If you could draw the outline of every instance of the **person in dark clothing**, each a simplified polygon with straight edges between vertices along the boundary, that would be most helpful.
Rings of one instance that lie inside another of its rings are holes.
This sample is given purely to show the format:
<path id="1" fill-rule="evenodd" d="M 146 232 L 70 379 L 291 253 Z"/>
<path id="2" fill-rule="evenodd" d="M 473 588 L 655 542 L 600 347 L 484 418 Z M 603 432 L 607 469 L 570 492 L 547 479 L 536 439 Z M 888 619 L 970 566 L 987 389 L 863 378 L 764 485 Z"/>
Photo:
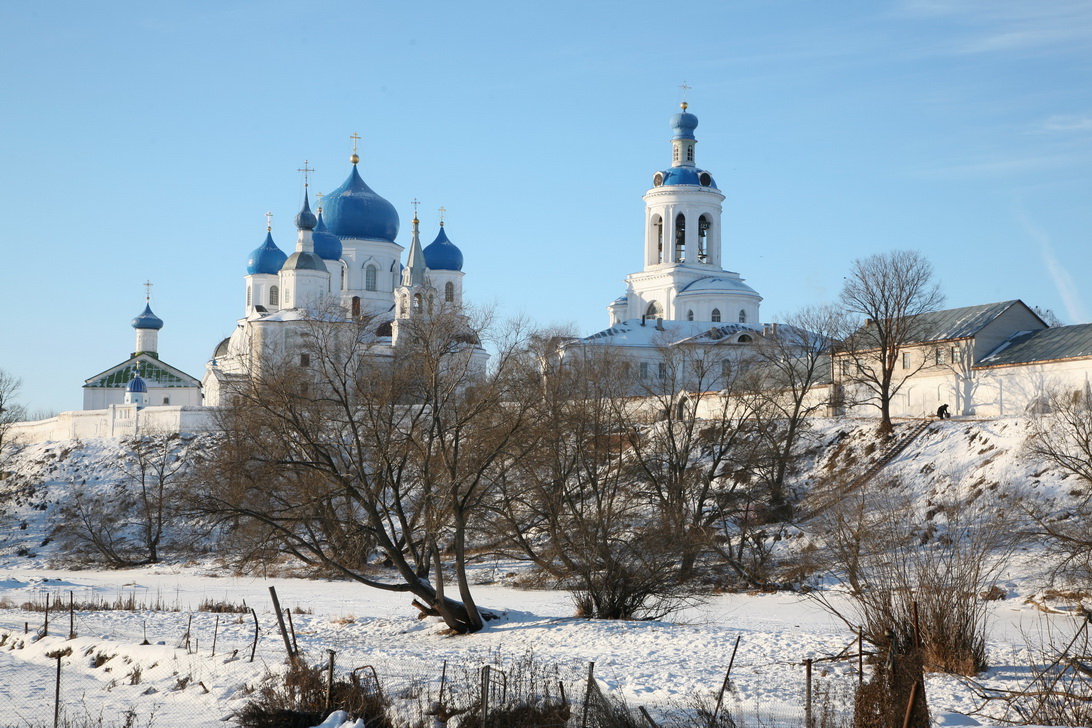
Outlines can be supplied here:
<path id="1" fill-rule="evenodd" d="M 948 404 L 943 404 L 938 408 L 937 413 L 937 418 L 942 419 L 950 418 L 949 408 Z"/>

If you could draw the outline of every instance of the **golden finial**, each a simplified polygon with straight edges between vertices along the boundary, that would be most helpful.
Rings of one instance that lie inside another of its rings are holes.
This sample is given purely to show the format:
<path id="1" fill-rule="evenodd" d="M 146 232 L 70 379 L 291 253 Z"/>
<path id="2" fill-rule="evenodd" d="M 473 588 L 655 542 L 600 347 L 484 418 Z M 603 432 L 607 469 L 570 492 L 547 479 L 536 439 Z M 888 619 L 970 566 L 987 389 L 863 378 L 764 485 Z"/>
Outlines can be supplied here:
<path id="1" fill-rule="evenodd" d="M 414 212 L 413 221 L 415 223 L 419 223 L 418 216 L 418 207 L 420 203 L 418 199 L 414 198 L 411 202 L 414 208 Z"/>
<path id="2" fill-rule="evenodd" d="M 302 172 L 304 176 L 305 188 L 309 186 L 309 177 L 311 173 L 315 171 L 314 169 L 309 167 L 308 160 L 305 160 L 304 166 L 296 171 Z"/>
<path id="3" fill-rule="evenodd" d="M 444 217 L 447 209 L 441 206 L 438 210 L 440 213 L 440 224 L 442 228 L 444 225 Z"/>
<path id="4" fill-rule="evenodd" d="M 150 305 L 150 291 L 153 284 L 148 280 L 146 280 L 145 284 L 143 284 L 146 290 L 146 303 Z"/>
<path id="5" fill-rule="evenodd" d="M 267 211 L 265 214 L 267 225 L 267 232 L 271 232 L 271 219 L 273 215 L 272 211 Z"/>
<path id="6" fill-rule="evenodd" d="M 355 133 L 349 137 L 353 140 L 353 150 L 352 154 L 350 158 L 351 163 L 355 165 L 359 162 L 359 157 L 357 151 L 357 144 L 361 137 L 360 137 L 358 133 L 354 132 Z"/>

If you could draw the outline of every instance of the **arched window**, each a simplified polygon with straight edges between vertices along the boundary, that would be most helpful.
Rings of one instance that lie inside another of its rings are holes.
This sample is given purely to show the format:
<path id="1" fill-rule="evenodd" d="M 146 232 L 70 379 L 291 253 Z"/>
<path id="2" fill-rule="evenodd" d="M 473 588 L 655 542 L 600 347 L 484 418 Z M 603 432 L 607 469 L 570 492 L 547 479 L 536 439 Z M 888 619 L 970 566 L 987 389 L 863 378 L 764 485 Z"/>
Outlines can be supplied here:
<path id="1" fill-rule="evenodd" d="M 738 321 L 741 323 L 746 323 L 747 321 L 746 311 L 742 309 L 739 312 L 739 316 Z"/>
<path id="2" fill-rule="evenodd" d="M 656 256 L 655 263 L 664 263 L 663 236 L 663 220 L 659 215 L 655 215 L 652 220 L 652 224 L 656 239 L 657 252 Z"/>
<path id="3" fill-rule="evenodd" d="M 343 290 L 347 289 L 347 267 L 343 260 L 342 262 L 341 271 L 341 289 Z"/>
<path id="4" fill-rule="evenodd" d="M 694 313 L 692 310 L 688 310 L 687 315 L 687 320 L 690 321 L 694 321 Z"/>
<path id="5" fill-rule="evenodd" d="M 361 312 L 361 300 L 359 296 L 354 296 L 351 300 L 351 312 L 353 317 L 359 317 Z"/>
<path id="6" fill-rule="evenodd" d="M 422 298 L 420 294 L 414 294 L 413 300 L 413 304 L 414 312 L 419 313 L 422 309 Z"/>
<path id="7" fill-rule="evenodd" d="M 698 232 L 698 252 L 697 254 L 699 263 L 708 263 L 708 234 L 710 227 L 710 220 L 706 215 L 702 215 L 699 219 Z"/>
<path id="8" fill-rule="evenodd" d="M 377 291 L 377 270 L 376 266 L 369 264 L 365 270 L 365 289 L 368 291 Z"/>
<path id="9" fill-rule="evenodd" d="M 663 319 L 663 309 L 657 301 L 653 301 L 648 306 L 646 310 L 646 318 L 651 319 Z"/>
<path id="10" fill-rule="evenodd" d="M 676 216 L 675 227 L 675 255 L 674 262 L 680 263 L 685 261 L 685 232 L 686 224 L 685 217 L 681 212 Z"/>
<path id="11" fill-rule="evenodd" d="M 269 306 L 279 306 L 279 290 L 278 286 L 274 285 L 270 287 L 269 294 Z"/>
<path id="12" fill-rule="evenodd" d="M 454 283 L 449 281 L 445 285 L 445 302 L 453 303 L 455 299 Z"/>
<path id="13" fill-rule="evenodd" d="M 403 294 L 401 298 L 401 312 L 402 316 L 407 316 L 409 312 L 409 300 L 407 295 Z"/>
<path id="14" fill-rule="evenodd" d="M 745 334 L 738 336 L 737 341 L 739 343 L 752 343 L 752 336 Z"/>
<path id="15" fill-rule="evenodd" d="M 721 322 L 721 313 L 718 308 L 714 308 L 711 315 L 711 322 Z"/>

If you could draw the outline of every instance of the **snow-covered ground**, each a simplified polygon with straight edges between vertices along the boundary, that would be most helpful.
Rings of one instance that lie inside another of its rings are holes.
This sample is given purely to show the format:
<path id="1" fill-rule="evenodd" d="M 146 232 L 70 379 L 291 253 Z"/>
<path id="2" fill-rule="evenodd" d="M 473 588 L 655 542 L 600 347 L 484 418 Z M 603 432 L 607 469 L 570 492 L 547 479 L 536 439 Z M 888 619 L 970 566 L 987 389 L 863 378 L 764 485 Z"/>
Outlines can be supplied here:
<path id="1" fill-rule="evenodd" d="M 22 455 L 13 475 L 35 486 L 7 508 L 0 533 L 0 605 L 0 668 L 0 727 L 52 725 L 57 650 L 72 649 L 61 661 L 61 691 L 66 715 L 73 719 L 102 716 L 105 725 L 122 725 L 127 710 L 136 711 L 134 726 L 217 726 L 243 705 L 266 672 L 284 668 L 285 649 L 277 629 L 268 587 L 275 586 L 283 608 L 291 608 L 300 649 L 311 664 L 324 664 L 333 649 L 339 671 L 372 665 L 383 681 L 438 680 L 445 660 L 450 672 L 516 660 L 531 652 L 577 690 L 591 663 L 604 690 L 657 713 L 720 688 L 737 637 L 741 639 L 732 672 L 732 709 L 784 717 L 803 716 L 804 661 L 855 652 L 855 633 L 808 597 L 796 593 L 715 595 L 663 622 L 598 622 L 575 618 L 567 592 L 517 590 L 505 576 L 519 567 L 501 562 L 478 565 L 475 595 L 480 605 L 503 615 L 476 635 L 451 637 L 437 619 L 418 620 L 406 594 L 381 592 L 346 582 L 233 575 L 208 563 L 107 571 L 67 569 L 50 536 L 50 521 L 67 488 L 110 482 L 109 464 L 118 457 L 116 442 L 35 445 Z M 937 424 L 884 472 L 896 475 L 921 508 L 953 499 L 983 502 L 996 492 L 1031 487 L 1054 498 L 1070 490 L 1065 480 L 1019 458 L 1025 424 L 1014 418 L 984 422 L 952 421 Z M 1072 614 L 1047 614 L 1026 599 L 1042 592 L 1046 568 L 1038 549 L 1018 551 L 1000 582 L 1008 597 L 990 604 L 989 672 L 979 679 L 1012 689 L 1024 686 L 1037 639 L 1047 630 L 1070 636 L 1079 624 Z M 957 677 L 930 675 L 926 691 L 934 720 L 941 725 L 990 724 L 987 719 L 966 717 L 979 706 L 972 689 Z M 71 640 L 67 609 L 51 613 L 49 635 L 36 639 L 45 615 L 17 607 L 27 601 L 43 602 L 47 593 L 67 603 L 70 591 L 77 602 L 134 597 L 139 604 L 159 603 L 177 611 L 78 611 Z M 856 660 L 816 662 L 815 675 L 819 683 L 852 684 L 856 679 Z M 253 663 L 249 657 L 254 632 L 252 616 L 196 611 L 205 600 L 254 606 L 261 629 Z M 817 442 L 830 444 L 842 430 L 864 442 L 861 426 L 834 419 L 816 428 Z M 825 471 L 827 449 L 816 454 L 814 472 Z M 190 628 L 189 650 L 183 638 Z"/>
<path id="2" fill-rule="evenodd" d="M 853 632 L 807 597 L 791 594 L 723 594 L 685 611 L 671 622 L 600 622 L 572 618 L 572 605 L 567 593 L 483 586 L 476 589 L 481 603 L 504 614 L 478 635 L 450 636 L 437 619 L 417 620 L 407 597 L 341 582 L 208 576 L 191 569 L 144 568 L 119 572 L 59 571 L 13 568 L 0 572 L 0 598 L 17 603 L 42 599 L 46 593 L 83 600 L 135 596 L 137 602 L 161 602 L 181 609 L 176 612 L 128 611 L 78 612 L 75 622 L 76 639 L 68 639 L 69 619 L 65 608 L 51 614 L 50 635 L 34 641 L 44 614 L 13 609 L 0 610 L 0 635 L 8 635 L 0 651 L 0 698 L 5 726 L 50 723 L 56 661 L 46 654 L 70 647 L 73 653 L 62 659 L 62 694 L 68 713 L 119 717 L 132 707 L 143 721 L 153 714 L 156 726 L 215 726 L 241 706 L 266 669 L 281 669 L 285 652 L 275 621 L 268 586 L 275 586 L 283 607 L 310 610 L 311 614 L 292 614 L 300 649 L 312 663 L 325 663 L 328 648 L 336 651 L 337 666 L 347 669 L 372 664 L 382 678 L 439 677 L 443 663 L 472 669 L 532 652 L 540 662 L 559 665 L 562 677 L 578 682 L 591 660 L 602 686 L 654 711 L 719 687 L 737 636 L 741 638 L 733 672 L 734 696 L 745 708 L 776 715 L 800 714 L 803 702 L 804 659 L 835 656 L 854 640 Z M 1046 621 L 1067 634 L 1075 627 L 1072 617 L 1044 614 L 1017 597 L 994 603 L 988 680 L 1016 687 L 1026 665 L 1025 635 L 1038 635 Z M 965 714 L 978 707 L 971 691 L 956 678 L 936 675 L 929 677 L 926 690 L 934 716 L 941 725 L 975 725 Z M 261 631 L 254 663 L 248 660 L 254 626 L 250 615 L 220 614 L 215 657 L 212 653 L 215 614 L 194 611 L 203 600 L 242 602 L 257 608 Z M 854 680 L 855 660 L 817 665 L 816 680 Z M 99 667 L 92 666 L 98 654 L 110 658 Z M 185 650 L 184 634 L 191 629 L 190 651 Z M 138 667 L 140 683 L 130 684 Z"/>

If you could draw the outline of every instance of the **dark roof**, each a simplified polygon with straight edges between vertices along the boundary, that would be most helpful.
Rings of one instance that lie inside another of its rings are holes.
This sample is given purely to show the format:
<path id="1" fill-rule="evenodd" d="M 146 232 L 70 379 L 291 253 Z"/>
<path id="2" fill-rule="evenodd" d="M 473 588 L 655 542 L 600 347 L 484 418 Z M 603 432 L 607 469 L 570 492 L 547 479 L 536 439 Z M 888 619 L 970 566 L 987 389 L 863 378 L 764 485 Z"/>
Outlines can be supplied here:
<path id="1" fill-rule="evenodd" d="M 1070 359 L 1084 357 L 1092 357 L 1092 324 L 1075 325 L 1049 328 L 1031 332 L 1018 332 L 979 362 L 979 366 L 995 366 Z"/>
<path id="2" fill-rule="evenodd" d="M 995 303 L 978 305 L 919 314 L 916 319 L 920 324 L 920 332 L 914 339 L 924 342 L 968 338 L 973 336 L 1006 311 L 1015 306 L 1024 306 L 1019 299 Z"/>
<path id="3" fill-rule="evenodd" d="M 1010 309 L 1017 306 L 1023 307 L 1033 314 L 1022 301 L 1016 299 L 1007 301 L 922 313 L 912 317 L 913 323 L 907 343 L 923 343 L 970 338 L 976 335 L 986 326 Z M 867 345 L 874 340 L 874 336 L 868 332 L 872 325 L 870 321 L 849 339 L 858 338 Z M 1042 322 L 1044 328 L 1048 325 Z"/>

